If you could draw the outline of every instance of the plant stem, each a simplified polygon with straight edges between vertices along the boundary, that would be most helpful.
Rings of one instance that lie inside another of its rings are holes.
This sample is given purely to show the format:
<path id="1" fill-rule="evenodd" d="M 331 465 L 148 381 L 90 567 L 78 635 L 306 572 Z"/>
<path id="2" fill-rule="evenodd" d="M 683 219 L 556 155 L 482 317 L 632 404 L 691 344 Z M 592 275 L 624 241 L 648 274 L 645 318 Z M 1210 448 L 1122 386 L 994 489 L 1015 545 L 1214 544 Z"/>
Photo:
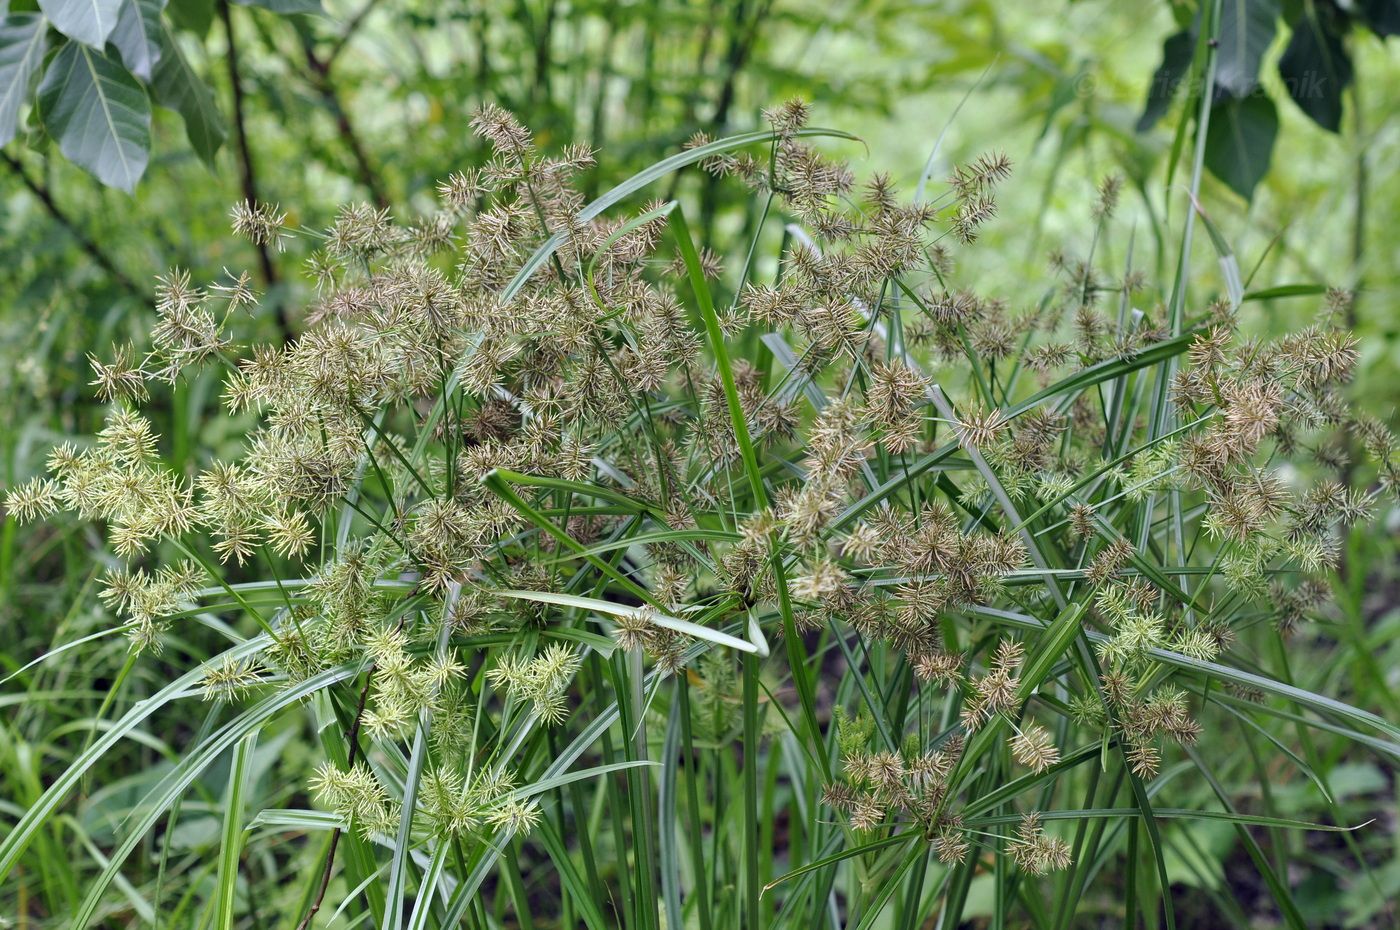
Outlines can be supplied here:
<path id="1" fill-rule="evenodd" d="M 306 914 L 297 926 L 297 930 L 308 930 L 326 895 L 333 872 L 336 852 L 343 829 L 337 826 L 333 831 L 327 851 L 320 881 L 316 894 Z M 347 766 L 353 766 L 357 758 L 359 746 L 359 736 L 362 720 L 373 678 L 375 667 L 371 666 L 359 696 L 356 711 L 348 737 Z"/>

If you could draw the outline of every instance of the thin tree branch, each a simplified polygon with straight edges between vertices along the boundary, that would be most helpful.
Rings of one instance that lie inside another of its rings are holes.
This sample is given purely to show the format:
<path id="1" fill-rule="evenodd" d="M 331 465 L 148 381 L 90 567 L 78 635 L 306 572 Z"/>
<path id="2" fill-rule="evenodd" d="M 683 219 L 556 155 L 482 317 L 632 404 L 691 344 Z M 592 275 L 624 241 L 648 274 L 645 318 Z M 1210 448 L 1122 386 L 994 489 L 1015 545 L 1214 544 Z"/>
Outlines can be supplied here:
<path id="1" fill-rule="evenodd" d="M 748 30 L 742 27 L 743 7 L 741 3 L 735 30 L 731 35 L 726 57 L 726 72 L 710 122 L 716 137 L 723 136 L 729 120 L 729 114 L 736 96 L 738 79 L 757 43 L 761 27 L 772 7 L 772 0 L 760 0 Z M 701 225 L 707 239 L 711 235 L 718 205 L 720 177 L 707 173 L 701 192 Z"/>
<path id="2" fill-rule="evenodd" d="M 367 153 L 351 122 L 334 83 L 331 78 L 332 57 L 322 58 L 317 54 L 313 38 L 307 30 L 299 29 L 299 34 L 313 87 L 318 91 L 335 119 L 338 133 L 352 156 L 360 181 L 369 191 L 376 205 L 381 209 L 389 207 L 389 201 L 380 178 L 372 166 Z"/>
<path id="3" fill-rule="evenodd" d="M 10 169 L 42 204 L 54 220 L 63 226 L 95 263 L 123 288 L 136 296 L 148 301 L 150 295 L 117 267 L 112 259 L 57 204 L 47 186 L 30 176 L 19 161 L 0 151 L 0 157 Z"/>
<path id="4" fill-rule="evenodd" d="M 772 0 L 768 0 L 759 6 L 748 29 L 743 31 L 741 23 L 731 35 L 726 57 L 726 72 L 710 123 L 717 134 L 722 133 L 728 122 L 729 113 L 735 98 L 738 77 L 745 66 L 758 38 L 760 28 L 772 5 Z M 742 5 L 736 18 L 742 19 Z"/>
<path id="5" fill-rule="evenodd" d="M 538 105 L 542 102 L 548 110 L 551 99 L 550 75 L 551 71 L 551 48 L 557 13 L 557 3 L 552 0 L 547 1 L 540 33 L 535 39 L 534 81 L 531 92 L 531 100 Z"/>
<path id="6" fill-rule="evenodd" d="M 1360 86 L 1362 82 L 1358 80 L 1352 83 L 1353 134 L 1355 147 L 1354 208 L 1351 242 L 1352 273 L 1351 290 L 1351 300 L 1347 303 L 1346 326 L 1354 331 L 1359 321 L 1357 305 L 1364 289 L 1364 279 L 1366 243 L 1367 208 L 1369 198 L 1369 167 L 1367 158 L 1369 141 L 1366 132 Z"/>
<path id="7" fill-rule="evenodd" d="M 218 5 L 227 40 L 227 70 L 232 92 L 232 110 L 234 119 L 235 137 L 238 150 L 243 198 L 251 207 L 260 202 L 254 164 L 247 135 L 244 113 L 244 93 L 239 68 L 238 49 L 231 10 L 227 0 L 220 0 Z M 263 280 L 270 293 L 279 281 L 279 276 L 267 244 L 255 243 Z M 286 303 L 278 296 L 274 296 L 277 318 L 284 340 L 290 340 L 293 331 L 288 317 Z"/>
<path id="8" fill-rule="evenodd" d="M 367 0 L 357 13 L 348 21 L 342 33 L 323 60 L 328 71 L 335 62 L 369 14 L 380 0 Z"/>

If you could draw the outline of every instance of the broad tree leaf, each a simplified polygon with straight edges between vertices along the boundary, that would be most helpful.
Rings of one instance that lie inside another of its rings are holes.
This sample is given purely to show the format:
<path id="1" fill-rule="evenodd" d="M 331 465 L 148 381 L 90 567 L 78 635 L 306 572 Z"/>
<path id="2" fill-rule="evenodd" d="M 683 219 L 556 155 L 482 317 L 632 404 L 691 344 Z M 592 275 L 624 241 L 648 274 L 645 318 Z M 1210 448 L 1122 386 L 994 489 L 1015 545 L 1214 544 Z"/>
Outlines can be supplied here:
<path id="1" fill-rule="evenodd" d="M 1261 60 L 1275 36 L 1279 9 L 1276 0 L 1224 0 L 1218 35 L 1216 86 L 1232 96 L 1240 99 L 1252 92 L 1258 85 Z"/>
<path id="2" fill-rule="evenodd" d="M 1145 102 L 1143 111 L 1136 125 L 1136 131 L 1140 133 L 1151 129 L 1168 110 L 1176 94 L 1179 85 L 1190 69 L 1197 35 L 1191 30 L 1182 30 L 1170 36 L 1164 41 L 1162 61 L 1153 76 Z"/>
<path id="3" fill-rule="evenodd" d="M 1279 71 L 1291 99 L 1318 125 L 1335 133 L 1339 131 L 1343 109 L 1342 92 L 1353 78 L 1353 69 L 1339 30 L 1345 26 L 1325 9 L 1313 6 L 1295 24 L 1290 42 L 1279 63 Z"/>
<path id="4" fill-rule="evenodd" d="M 123 0 L 39 0 L 40 8 L 58 30 L 70 38 L 99 50 L 103 49 L 107 40 L 117 23 Z"/>
<path id="5" fill-rule="evenodd" d="M 213 0 L 170 0 L 166 11 L 171 21 L 177 29 L 186 30 L 204 38 L 207 34 L 214 18 L 214 7 Z"/>
<path id="6" fill-rule="evenodd" d="M 169 27 L 161 23 L 159 35 L 160 56 L 151 83 L 151 91 L 158 104 L 179 113 L 185 125 L 187 136 L 193 149 L 206 164 L 212 167 L 217 153 L 227 136 L 225 123 L 209 88 L 189 64 Z"/>
<path id="7" fill-rule="evenodd" d="M 95 50 L 75 42 L 65 45 L 52 60 L 39 87 L 38 104 L 45 126 L 66 157 L 95 175 L 102 183 L 131 192 L 145 170 L 149 155 L 151 110 L 145 90 L 120 63 Z"/>
<path id="8" fill-rule="evenodd" d="M 161 25 L 160 20 L 164 0 L 123 0 L 117 23 L 109 38 L 109 42 L 116 47 L 126 68 L 145 82 L 149 82 L 155 65 L 159 61 L 160 49 L 158 42 Z"/>
<path id="9" fill-rule="evenodd" d="M 1273 102 L 1264 94 L 1254 94 L 1242 99 L 1225 98 L 1212 107 L 1205 149 L 1205 161 L 1212 173 L 1247 200 L 1251 198 L 1254 188 L 1267 171 L 1278 128 L 1277 114 Z"/>
<path id="10" fill-rule="evenodd" d="M 238 5 L 260 7 L 282 15 L 299 14 L 318 14 L 323 12 L 320 0 L 234 0 Z"/>
<path id="11" fill-rule="evenodd" d="M 9 16 L 0 24 L 0 146 L 8 144 L 16 135 L 21 105 L 28 96 L 33 78 L 45 53 L 47 42 L 46 22 L 41 14 L 17 13 Z"/>
<path id="12" fill-rule="evenodd" d="M 1354 6 L 1359 9 L 1367 24 L 1375 34 L 1383 38 L 1400 33 L 1400 0 L 1361 0 Z"/>

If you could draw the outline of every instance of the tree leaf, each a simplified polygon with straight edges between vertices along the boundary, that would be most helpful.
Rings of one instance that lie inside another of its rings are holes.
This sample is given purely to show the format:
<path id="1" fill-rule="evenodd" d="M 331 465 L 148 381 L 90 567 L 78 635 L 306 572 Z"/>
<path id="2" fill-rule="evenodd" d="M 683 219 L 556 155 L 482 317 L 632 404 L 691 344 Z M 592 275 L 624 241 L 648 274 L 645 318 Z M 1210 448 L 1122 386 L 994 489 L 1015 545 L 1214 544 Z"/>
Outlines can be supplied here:
<path id="1" fill-rule="evenodd" d="M 1400 33 L 1400 0 L 1363 0 L 1356 4 L 1370 29 L 1377 35 L 1383 38 Z"/>
<path id="2" fill-rule="evenodd" d="M 109 42 L 116 47 L 126 68 L 145 82 L 150 82 L 152 71 L 160 56 L 159 35 L 161 27 L 160 22 L 163 0 L 124 0 L 116 25 L 109 37 Z"/>
<path id="3" fill-rule="evenodd" d="M 245 6 L 256 6 L 282 15 L 301 14 L 319 14 L 323 12 L 320 0 L 233 0 L 237 4 Z"/>
<path id="4" fill-rule="evenodd" d="M 0 24 L 0 146 L 8 144 L 15 136 L 18 126 L 20 106 L 28 96 L 33 78 L 46 51 L 47 33 L 44 17 L 38 14 L 17 13 L 9 16 Z"/>
<path id="5" fill-rule="evenodd" d="M 102 53 L 75 42 L 65 45 L 50 63 L 39 88 L 38 99 L 43 122 L 65 156 L 96 176 L 103 184 L 131 192 L 145 170 L 149 155 L 151 111 L 145 90 L 123 66 Z"/>
<path id="6" fill-rule="evenodd" d="M 185 125 L 187 137 L 194 150 L 205 163 L 212 168 L 217 153 L 227 136 L 226 125 L 209 88 L 195 72 L 185 57 L 169 27 L 163 23 L 160 27 L 159 40 L 160 57 L 151 82 L 152 94 L 159 105 L 179 113 Z"/>
<path id="7" fill-rule="evenodd" d="M 170 0 L 166 12 L 176 29 L 189 31 L 202 38 L 208 34 L 214 15 L 214 6 L 212 0 Z"/>
<path id="8" fill-rule="evenodd" d="M 1353 77 L 1353 69 L 1339 30 L 1344 26 L 1324 8 L 1311 7 L 1295 24 L 1290 42 L 1279 62 L 1279 71 L 1290 97 L 1318 125 L 1334 133 L 1339 132 L 1342 115 L 1342 93 Z"/>
<path id="9" fill-rule="evenodd" d="M 1260 65 L 1263 57 L 1274 37 L 1277 25 L 1278 9 L 1276 0 L 1225 0 L 1221 13 L 1218 36 L 1217 65 L 1215 84 L 1233 97 L 1242 98 L 1248 95 L 1258 86 Z"/>
<path id="10" fill-rule="evenodd" d="M 1193 30 L 1182 30 L 1168 37 L 1163 44 L 1162 62 L 1154 72 L 1142 112 L 1136 124 L 1136 131 L 1140 133 L 1148 131 L 1166 114 L 1183 79 L 1189 71 L 1196 42 L 1196 36 Z"/>
<path id="11" fill-rule="evenodd" d="M 1227 98 L 1216 103 L 1212 109 L 1205 147 L 1205 161 L 1212 173 L 1248 201 L 1254 189 L 1267 170 L 1278 129 L 1278 121 L 1275 106 L 1267 96 L 1256 94 L 1243 99 Z"/>
<path id="12" fill-rule="evenodd" d="M 99 50 L 103 49 L 107 40 L 117 23 L 123 0 L 39 0 L 39 7 L 57 29 L 70 38 Z"/>

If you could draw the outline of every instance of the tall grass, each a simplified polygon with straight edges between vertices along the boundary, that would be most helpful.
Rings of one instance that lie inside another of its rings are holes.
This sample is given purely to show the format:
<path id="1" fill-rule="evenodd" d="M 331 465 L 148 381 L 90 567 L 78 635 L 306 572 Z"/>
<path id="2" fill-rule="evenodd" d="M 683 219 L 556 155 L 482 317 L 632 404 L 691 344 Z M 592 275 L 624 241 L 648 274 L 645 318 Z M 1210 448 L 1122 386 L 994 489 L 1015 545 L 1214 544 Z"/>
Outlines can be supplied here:
<path id="1" fill-rule="evenodd" d="M 1363 872 L 1369 865 L 1313 741 L 1324 732 L 1386 759 L 1400 758 L 1400 728 L 1292 678 L 1288 635 L 1326 610 L 1317 576 L 1336 566 L 1344 534 L 1393 489 L 1392 437 L 1383 424 L 1352 416 L 1341 397 L 1357 347 L 1336 325 L 1348 295 L 1329 293 L 1312 327 L 1268 343 L 1240 332 L 1246 294 L 1217 233 L 1226 291 L 1209 304 L 1191 286 L 1193 211 L 1184 220 L 1176 275 L 1160 286 L 1129 267 L 1101 269 L 1101 244 L 1116 235 L 1117 182 L 1101 184 L 1083 254 L 1056 253 L 1049 283 L 998 296 L 958 287 L 955 260 L 993 217 L 1010 162 L 994 153 L 956 169 L 940 193 L 907 201 L 882 177 L 861 185 L 826 152 L 850 137 L 808 126 L 805 106 L 770 111 L 771 131 L 696 142 L 587 204 L 570 183 L 592 163 L 586 148 L 544 153 L 511 115 L 486 106 L 472 124 L 495 150 L 487 168 L 443 179 L 439 213 L 402 223 L 370 205 L 347 205 L 328 230 L 289 229 L 280 209 L 248 202 L 234 210 L 236 232 L 263 246 L 310 240 L 304 331 L 288 346 L 243 346 L 238 333 L 258 295 L 236 274 L 202 287 L 175 271 L 158 282 L 158 325 L 143 345 L 93 358 L 94 384 L 113 409 L 101 433 L 54 449 L 52 475 L 11 490 L 10 513 L 103 526 L 114 566 L 91 584 L 120 622 L 11 675 L 20 709 L 101 700 L 57 735 L 1 730 L 15 772 L 0 871 L 25 919 L 82 926 L 673 927 L 954 927 L 976 912 L 998 926 L 1066 927 L 1093 918 L 1177 926 L 1173 868 L 1202 823 L 1235 831 L 1280 921 L 1305 927 L 1290 868 L 1296 834 L 1332 835 Z M 725 261 L 697 241 L 691 204 L 659 200 L 616 218 L 615 209 L 690 164 L 751 188 L 760 218 L 747 245 Z M 154 395 L 216 384 L 243 445 L 234 455 L 159 438 L 138 409 Z M 123 633 L 132 650 L 118 679 L 96 693 L 74 686 L 64 665 L 93 649 L 115 650 Z M 1272 764 L 1301 774 L 1326 802 L 1326 818 L 1301 821 L 1274 803 Z M 1375 487 L 1347 488 L 1333 480 L 1340 436 L 1358 436 L 1374 460 Z M 1208 101 L 1200 101 L 1191 189 L 1198 189 Z M 1242 926 L 1254 916 L 1216 889 L 1217 913 Z M 1240 738 L 1253 771 L 1213 747 Z M 203 722 L 192 732 L 163 732 L 165 719 Z M 118 766 L 131 776 L 115 786 L 92 783 Z M 56 776 L 43 756 L 71 745 Z M 81 792 L 89 817 L 65 813 Z"/>

